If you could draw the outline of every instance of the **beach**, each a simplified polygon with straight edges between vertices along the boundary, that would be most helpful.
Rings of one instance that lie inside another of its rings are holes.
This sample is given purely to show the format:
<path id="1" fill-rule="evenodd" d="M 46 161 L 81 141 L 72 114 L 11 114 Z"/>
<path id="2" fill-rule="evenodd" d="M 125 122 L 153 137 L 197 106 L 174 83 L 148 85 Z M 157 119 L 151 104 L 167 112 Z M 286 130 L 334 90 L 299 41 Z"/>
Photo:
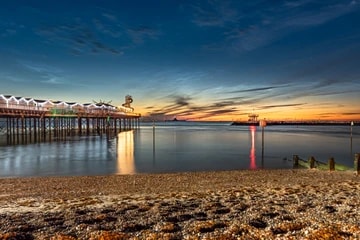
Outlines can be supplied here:
<path id="1" fill-rule="evenodd" d="M 290 170 L 254 170 L 152 174 L 95 176 L 55 177 L 0 178 L 0 239 L 360 239 L 360 182 L 360 176 L 356 176 L 353 171 L 338 171 L 332 172 L 313 169 Z"/>

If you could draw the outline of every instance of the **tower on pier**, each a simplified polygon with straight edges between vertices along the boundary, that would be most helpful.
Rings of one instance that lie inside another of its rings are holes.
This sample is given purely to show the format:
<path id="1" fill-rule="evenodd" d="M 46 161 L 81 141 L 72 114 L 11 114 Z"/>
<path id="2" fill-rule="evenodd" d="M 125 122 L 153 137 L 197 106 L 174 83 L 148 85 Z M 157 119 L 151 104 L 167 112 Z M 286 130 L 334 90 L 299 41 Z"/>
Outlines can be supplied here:
<path id="1" fill-rule="evenodd" d="M 248 121 L 251 122 L 257 122 L 258 120 L 259 115 L 254 113 L 252 113 L 248 115 Z"/>
<path id="2" fill-rule="evenodd" d="M 125 98 L 125 103 L 121 105 L 124 107 L 131 109 L 133 112 L 134 108 L 131 107 L 131 103 L 133 102 L 133 99 L 131 95 L 126 95 Z"/>

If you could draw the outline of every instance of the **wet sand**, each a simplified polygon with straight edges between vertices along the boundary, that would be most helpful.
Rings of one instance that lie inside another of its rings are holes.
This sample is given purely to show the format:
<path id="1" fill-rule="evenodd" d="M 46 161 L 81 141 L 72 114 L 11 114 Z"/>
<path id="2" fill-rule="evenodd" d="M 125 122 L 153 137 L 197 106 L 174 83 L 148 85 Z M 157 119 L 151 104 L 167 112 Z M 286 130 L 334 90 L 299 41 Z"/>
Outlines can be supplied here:
<path id="1" fill-rule="evenodd" d="M 251 171 L 200 172 L 194 173 L 122 175 L 116 176 L 58 177 L 24 178 L 0 178 L 0 239 L 360 239 L 360 176 L 356 176 L 352 171 L 333 172 L 314 170 L 259 170 Z"/>

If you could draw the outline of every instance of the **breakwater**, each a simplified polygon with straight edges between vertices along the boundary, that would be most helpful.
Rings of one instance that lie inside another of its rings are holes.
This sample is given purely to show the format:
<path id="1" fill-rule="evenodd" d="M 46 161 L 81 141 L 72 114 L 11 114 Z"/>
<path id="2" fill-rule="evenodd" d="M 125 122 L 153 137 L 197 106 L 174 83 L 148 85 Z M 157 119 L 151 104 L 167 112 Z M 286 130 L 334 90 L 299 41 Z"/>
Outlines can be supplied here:
<path id="1" fill-rule="evenodd" d="M 270 125 L 297 126 L 295 125 L 304 126 L 346 126 L 350 126 L 352 122 L 354 126 L 355 125 L 360 125 L 360 121 L 273 121 L 267 120 L 265 124 Z M 231 125 L 248 126 L 255 125 L 253 126 L 257 126 L 261 123 L 258 121 L 254 122 L 250 121 L 235 121 L 231 123 Z"/>

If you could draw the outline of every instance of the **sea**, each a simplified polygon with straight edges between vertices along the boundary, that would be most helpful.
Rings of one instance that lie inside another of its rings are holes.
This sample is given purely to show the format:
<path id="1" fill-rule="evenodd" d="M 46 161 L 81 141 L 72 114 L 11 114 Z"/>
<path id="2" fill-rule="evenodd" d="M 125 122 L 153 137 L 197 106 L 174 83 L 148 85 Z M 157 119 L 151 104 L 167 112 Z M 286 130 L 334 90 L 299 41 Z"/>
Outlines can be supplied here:
<path id="1" fill-rule="evenodd" d="M 326 163 L 332 156 L 337 163 L 353 167 L 355 153 L 360 153 L 360 126 L 267 126 L 263 128 L 259 126 L 232 126 L 230 122 L 203 122 L 171 121 L 169 122 L 141 123 L 139 128 L 110 134 L 98 134 L 82 135 L 74 134 L 45 141 L 13 143 L 9 141 L 5 134 L 0 134 L 0 177 L 74 176 L 162 173 L 205 171 L 275 169 L 289 169 L 293 167 L 292 159 L 294 155 L 298 155 L 301 159 L 307 160 L 312 156 L 317 160 Z"/>

